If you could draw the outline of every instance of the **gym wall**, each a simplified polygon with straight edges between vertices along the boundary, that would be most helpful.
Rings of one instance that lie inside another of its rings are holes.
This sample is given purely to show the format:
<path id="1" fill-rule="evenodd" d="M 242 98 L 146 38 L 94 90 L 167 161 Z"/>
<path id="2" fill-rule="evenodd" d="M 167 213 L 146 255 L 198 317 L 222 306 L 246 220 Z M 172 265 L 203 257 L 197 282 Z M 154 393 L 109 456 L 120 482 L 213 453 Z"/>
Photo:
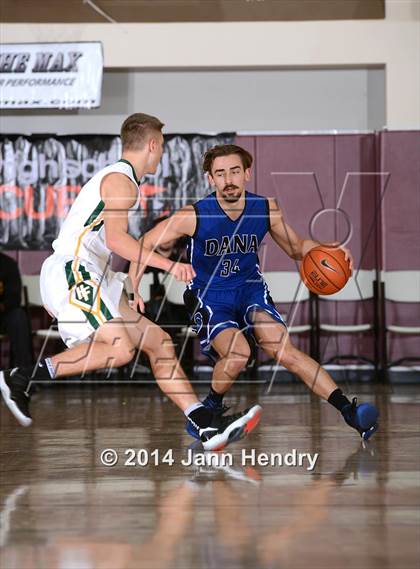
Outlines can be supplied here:
<path id="1" fill-rule="evenodd" d="M 102 106 L 98 109 L 73 111 L 32 110 L 4 111 L 1 123 L 3 133 L 31 134 L 48 132 L 54 134 L 115 134 L 126 116 L 139 111 L 156 115 L 165 122 L 165 131 L 183 133 L 240 131 L 265 132 L 284 131 L 369 130 L 380 129 L 386 124 L 385 109 L 385 73 L 383 68 L 374 69 L 361 68 L 357 69 L 234 70 L 170 71 L 109 70 L 104 73 Z"/>

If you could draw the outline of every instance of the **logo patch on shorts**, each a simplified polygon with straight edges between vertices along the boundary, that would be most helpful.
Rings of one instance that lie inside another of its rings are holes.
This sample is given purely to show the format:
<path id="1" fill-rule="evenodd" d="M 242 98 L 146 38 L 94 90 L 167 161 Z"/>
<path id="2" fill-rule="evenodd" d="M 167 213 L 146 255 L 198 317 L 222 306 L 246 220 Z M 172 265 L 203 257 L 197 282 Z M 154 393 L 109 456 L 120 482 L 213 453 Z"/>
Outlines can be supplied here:
<path id="1" fill-rule="evenodd" d="M 88 285 L 83 284 L 85 283 L 80 283 L 80 284 L 76 286 L 76 288 L 75 292 L 77 297 L 79 301 L 83 301 L 91 305 L 93 301 L 93 290 L 92 286 Z"/>
<path id="2" fill-rule="evenodd" d="M 95 313 L 99 313 L 100 305 L 100 298 L 98 286 L 94 281 L 82 281 L 77 284 L 71 289 L 70 296 L 70 303 L 85 311 Z"/>
<path id="3" fill-rule="evenodd" d="M 194 324 L 192 327 L 193 331 L 198 335 L 202 328 L 203 324 L 203 318 L 200 312 L 196 312 L 193 318 L 194 320 Z"/>

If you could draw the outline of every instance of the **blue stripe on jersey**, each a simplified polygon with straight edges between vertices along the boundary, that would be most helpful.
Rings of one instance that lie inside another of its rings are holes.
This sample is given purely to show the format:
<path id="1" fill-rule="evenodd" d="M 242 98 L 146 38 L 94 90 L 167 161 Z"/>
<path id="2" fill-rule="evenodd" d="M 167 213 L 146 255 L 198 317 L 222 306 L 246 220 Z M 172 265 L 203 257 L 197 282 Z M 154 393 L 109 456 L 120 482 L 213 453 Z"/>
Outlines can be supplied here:
<path id="1" fill-rule="evenodd" d="M 243 285 L 248 281 L 261 281 L 258 254 L 259 247 L 269 228 L 269 204 L 266 198 L 245 191 L 245 207 L 240 217 L 236 220 L 232 220 L 219 205 L 215 192 L 205 198 L 193 204 L 196 214 L 196 227 L 194 235 L 190 238 L 189 249 L 189 258 L 197 276 L 190 282 L 188 289 L 204 289 L 208 287 L 212 289 L 233 288 Z"/>

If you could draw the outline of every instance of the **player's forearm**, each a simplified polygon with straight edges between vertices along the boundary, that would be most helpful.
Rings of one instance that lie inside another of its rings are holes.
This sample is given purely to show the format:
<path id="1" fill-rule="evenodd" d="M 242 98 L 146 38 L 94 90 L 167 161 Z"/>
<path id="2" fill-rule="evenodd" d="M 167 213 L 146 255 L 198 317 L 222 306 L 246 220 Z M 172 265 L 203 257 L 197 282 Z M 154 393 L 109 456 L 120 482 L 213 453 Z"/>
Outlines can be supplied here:
<path id="1" fill-rule="evenodd" d="M 131 262 L 130 264 L 129 271 L 128 273 L 132 283 L 134 292 L 138 291 L 139 284 L 143 275 L 145 271 L 146 267 L 144 264 L 137 263 L 135 262 Z"/>
<path id="2" fill-rule="evenodd" d="M 298 260 L 302 260 L 305 255 L 313 248 L 319 245 L 319 243 L 310 239 L 296 239 L 292 241 L 276 240 L 276 241 L 283 250 L 293 259 Z"/>
<path id="3" fill-rule="evenodd" d="M 107 245 L 113 252 L 126 259 L 132 262 L 147 265 L 161 269 L 165 271 L 169 271 L 173 263 L 168 259 L 155 252 L 145 247 L 141 240 L 139 242 L 126 233 L 119 233 L 107 239 Z"/>
<path id="4" fill-rule="evenodd" d="M 286 223 L 282 217 L 278 216 L 271 220 L 271 228 L 270 233 L 273 239 L 286 254 L 293 259 L 300 260 L 313 248 L 319 245 L 319 243 L 311 239 L 302 238 L 291 226 Z"/>
<path id="5" fill-rule="evenodd" d="M 149 266 L 157 268 L 167 272 L 170 272 L 175 262 L 155 251 L 150 243 L 141 238 L 139 241 L 139 245 L 141 249 L 141 257 L 139 260 L 140 264 L 144 266 L 142 273 L 143 274 L 145 267 Z"/>
<path id="6" fill-rule="evenodd" d="M 139 280 L 140 280 L 139 275 L 139 270 L 140 266 L 139 264 L 134 262 L 130 262 L 130 264 L 128 274 L 132 283 L 133 289 L 135 292 L 138 288 Z"/>

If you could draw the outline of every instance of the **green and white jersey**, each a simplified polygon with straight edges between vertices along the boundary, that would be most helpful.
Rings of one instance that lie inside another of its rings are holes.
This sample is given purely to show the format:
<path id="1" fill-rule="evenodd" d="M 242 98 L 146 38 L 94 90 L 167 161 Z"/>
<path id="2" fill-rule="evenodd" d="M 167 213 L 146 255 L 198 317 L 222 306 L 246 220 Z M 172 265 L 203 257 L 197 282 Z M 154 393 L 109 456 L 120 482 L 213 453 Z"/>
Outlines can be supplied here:
<path id="1" fill-rule="evenodd" d="M 112 251 L 106 246 L 103 210 L 105 205 L 101 198 L 100 189 L 102 180 L 110 173 L 120 173 L 125 175 L 135 184 L 137 191 L 137 198 L 135 203 L 128 211 L 129 218 L 138 211 L 140 199 L 139 182 L 136 177 L 134 169 L 128 161 L 123 159 L 106 167 L 93 176 L 82 188 L 71 208 L 61 228 L 59 235 L 52 245 L 55 253 L 64 256 L 86 261 L 104 272 L 109 262 Z"/>

